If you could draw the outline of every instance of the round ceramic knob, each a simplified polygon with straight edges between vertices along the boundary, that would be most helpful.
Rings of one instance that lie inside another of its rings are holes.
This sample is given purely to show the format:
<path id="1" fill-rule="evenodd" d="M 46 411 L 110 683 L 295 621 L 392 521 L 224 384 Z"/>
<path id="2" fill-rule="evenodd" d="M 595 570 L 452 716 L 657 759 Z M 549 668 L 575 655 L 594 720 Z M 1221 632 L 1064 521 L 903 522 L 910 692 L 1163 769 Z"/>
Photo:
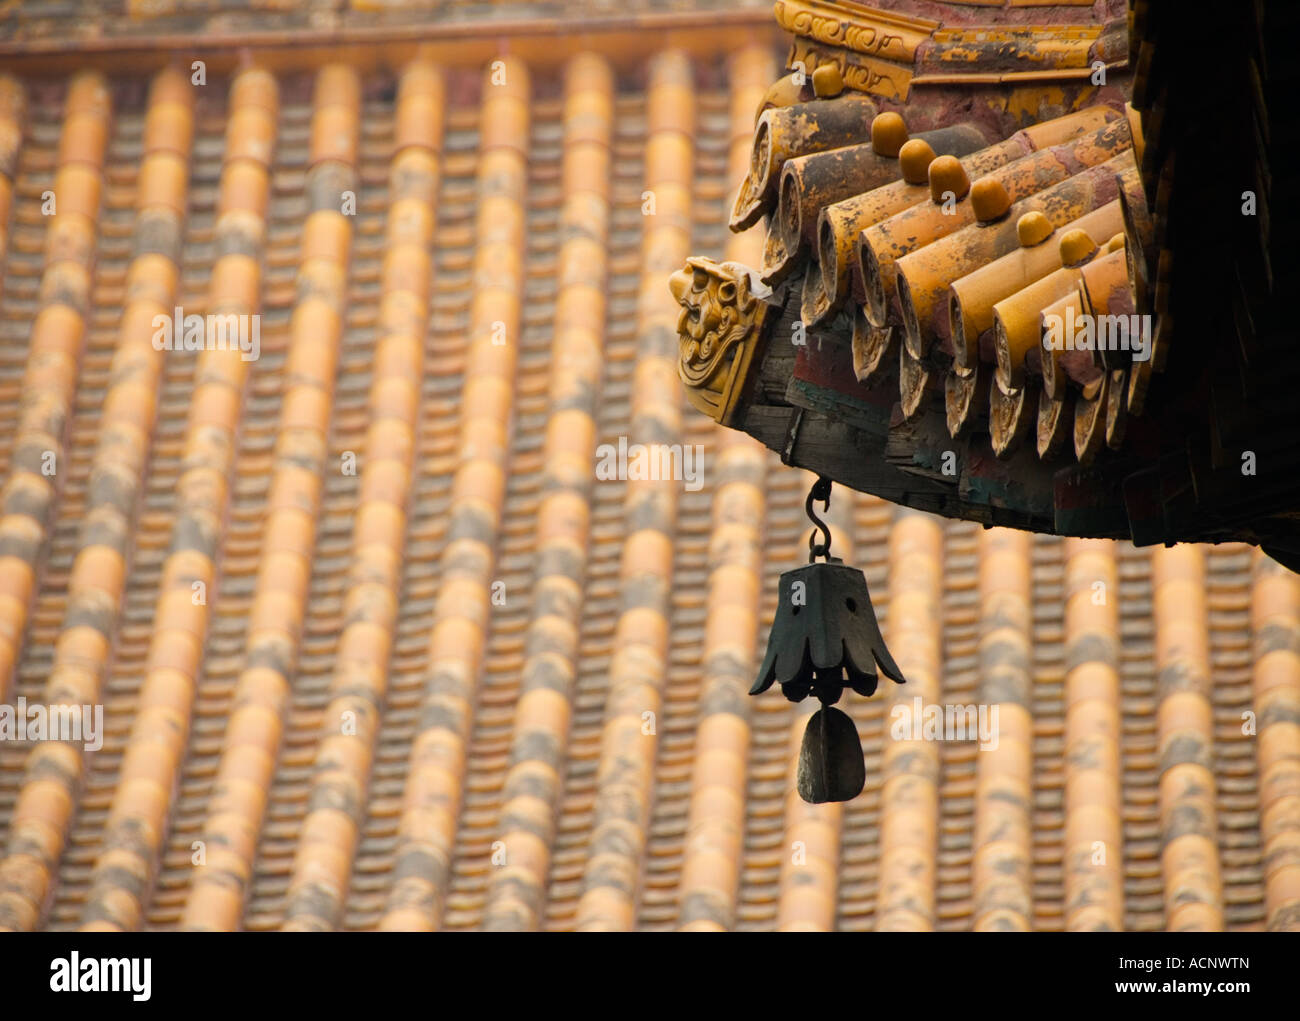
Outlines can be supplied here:
<path id="1" fill-rule="evenodd" d="M 873 150 L 880 155 L 893 158 L 898 156 L 902 147 L 908 140 L 908 131 L 901 116 L 893 111 L 877 114 L 871 125 L 871 139 Z"/>
<path id="2" fill-rule="evenodd" d="M 1077 266 L 1091 259 L 1097 250 L 1097 245 L 1085 230 L 1075 229 L 1066 232 L 1059 241 L 1061 259 L 1063 266 Z"/>
<path id="3" fill-rule="evenodd" d="M 929 143 L 921 139 L 910 139 L 902 146 L 898 157 L 903 178 L 908 184 L 921 185 L 928 183 L 930 165 L 937 157 Z"/>
<path id="4" fill-rule="evenodd" d="M 833 63 L 825 63 L 815 69 L 812 75 L 812 83 L 815 95 L 819 98 L 832 98 L 841 94 L 844 88 L 843 76 L 837 64 Z"/>
<path id="5" fill-rule="evenodd" d="M 1019 243 L 1023 247 L 1032 247 L 1044 242 L 1052 233 L 1054 228 L 1044 214 L 1038 211 L 1031 211 L 1021 216 L 1017 222 L 1017 231 Z"/>
<path id="6" fill-rule="evenodd" d="M 936 203 L 943 203 L 950 197 L 956 200 L 962 200 L 970 191 L 970 182 L 964 168 L 955 156 L 946 155 L 937 157 L 929 166 L 929 181 L 932 200 Z"/>
<path id="7" fill-rule="evenodd" d="M 1011 205 L 1011 199 L 1001 182 L 991 177 L 984 177 L 974 182 L 971 188 L 971 202 L 976 219 L 981 222 L 988 222 L 996 220 L 1007 214 Z"/>

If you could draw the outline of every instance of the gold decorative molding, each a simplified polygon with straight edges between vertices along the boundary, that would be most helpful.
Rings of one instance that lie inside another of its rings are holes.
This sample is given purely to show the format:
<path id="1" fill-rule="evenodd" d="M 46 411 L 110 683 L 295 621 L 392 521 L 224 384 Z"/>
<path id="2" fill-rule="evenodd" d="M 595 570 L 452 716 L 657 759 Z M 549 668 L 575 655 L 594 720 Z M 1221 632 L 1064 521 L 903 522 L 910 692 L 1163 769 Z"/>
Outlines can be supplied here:
<path id="1" fill-rule="evenodd" d="M 856 91 L 903 101 L 908 97 L 913 73 L 912 66 L 866 56 L 860 53 L 811 41 L 797 36 L 793 41 L 788 66 L 802 65 L 809 75 L 824 63 L 834 63 L 839 69 L 845 86 Z"/>
<path id="2" fill-rule="evenodd" d="M 1126 36 L 1120 33 L 1123 53 L 1111 53 L 1110 40 L 1118 23 L 1032 24 L 1001 24 L 943 26 L 940 22 L 833 0 L 776 0 L 774 12 L 778 25 L 794 37 L 788 65 L 810 75 L 818 68 L 832 63 L 839 71 L 846 88 L 905 102 L 913 85 L 962 84 L 970 85 L 1083 79 L 1092 75 L 1099 60 L 1109 69 L 1123 67 L 1127 62 Z"/>
<path id="3" fill-rule="evenodd" d="M 926 53 L 926 66 L 944 67 L 949 65 L 986 70 L 992 67 L 1005 71 L 1022 71 L 1091 68 L 1090 56 L 1101 35 L 1103 25 L 1096 23 L 1089 25 L 1020 26 L 981 26 L 977 28 L 940 28 L 933 35 L 933 44 Z"/>
<path id="4" fill-rule="evenodd" d="M 809 76 L 820 67 L 831 63 L 838 68 L 845 86 L 854 90 L 899 100 L 907 99 L 918 50 L 940 26 L 939 22 L 862 7 L 846 7 L 829 0 L 777 0 L 774 12 L 779 25 L 794 36 L 789 66 L 801 66 Z"/>
<path id="5" fill-rule="evenodd" d="M 679 374 L 692 405 L 723 425 L 731 425 L 744 391 L 750 369 L 758 364 L 756 356 L 767 306 L 756 291 L 749 267 L 735 262 L 718 263 L 704 257 L 690 257 L 685 268 L 674 273 L 670 279 L 670 290 L 682 308 L 678 322 L 680 354 Z"/>
<path id="6" fill-rule="evenodd" d="M 777 0 L 774 10 L 776 19 L 783 29 L 795 35 L 816 42 L 871 56 L 911 63 L 915 58 L 918 47 L 940 26 L 939 22 L 856 6 L 851 8 L 826 0 Z"/>

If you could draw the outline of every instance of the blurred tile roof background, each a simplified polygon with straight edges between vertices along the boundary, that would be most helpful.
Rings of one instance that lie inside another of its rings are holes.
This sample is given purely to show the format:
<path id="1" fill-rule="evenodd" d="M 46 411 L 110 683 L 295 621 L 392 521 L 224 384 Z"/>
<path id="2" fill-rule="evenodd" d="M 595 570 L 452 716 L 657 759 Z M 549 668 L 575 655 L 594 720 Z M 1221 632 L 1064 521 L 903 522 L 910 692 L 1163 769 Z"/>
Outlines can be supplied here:
<path id="1" fill-rule="evenodd" d="M 748 13 L 770 20 L 771 0 L 478 0 L 240 0 L 12 0 L 0 5 L 0 42 L 10 40 L 29 48 L 51 43 L 64 48 L 70 45 L 91 47 L 157 43 L 160 38 L 201 40 L 208 45 L 221 41 L 253 46 L 273 38 L 292 44 L 304 37 L 392 32 L 406 28 L 426 30 L 432 25 L 444 33 L 477 28 L 513 32 L 527 26 L 580 25 L 585 28 L 601 25 L 651 23 L 693 14 L 734 16 Z"/>
<path id="2" fill-rule="evenodd" d="M 781 68 L 775 34 L 729 32 L 710 59 L 671 47 L 611 68 L 598 53 L 578 53 L 561 66 L 442 67 L 425 59 L 393 70 L 245 71 L 190 89 L 187 72 L 7 78 L 0 92 L 0 223 L 6 223 L 0 331 L 0 464 L 0 692 L 7 703 L 103 702 L 104 748 L 0 741 L 0 927 L 863 929 L 1286 927 L 1300 926 L 1300 756 L 1292 706 L 1300 686 L 1300 581 L 1245 546 L 1145 550 L 954 524 L 837 488 L 831 506 L 836 554 L 865 570 L 890 645 L 911 683 L 879 699 L 845 699 L 867 750 L 867 790 L 847 805 L 806 806 L 794 791 L 794 765 L 807 707 L 746 695 L 773 614 L 777 575 L 805 560 L 807 475 L 686 407 L 676 380 L 676 312 L 666 280 L 690 252 L 760 263 L 762 227 L 736 238 L 725 229 L 760 97 Z M 151 316 L 173 308 L 261 313 L 261 357 L 153 350 Z M 1000 751 L 981 754 L 973 742 L 893 741 L 891 709 L 926 702 L 1000 705 Z M 592 449 L 619 440 L 701 445 L 705 483 L 596 481 Z M 1245 710 L 1258 713 L 1258 736 L 1242 734 Z"/>

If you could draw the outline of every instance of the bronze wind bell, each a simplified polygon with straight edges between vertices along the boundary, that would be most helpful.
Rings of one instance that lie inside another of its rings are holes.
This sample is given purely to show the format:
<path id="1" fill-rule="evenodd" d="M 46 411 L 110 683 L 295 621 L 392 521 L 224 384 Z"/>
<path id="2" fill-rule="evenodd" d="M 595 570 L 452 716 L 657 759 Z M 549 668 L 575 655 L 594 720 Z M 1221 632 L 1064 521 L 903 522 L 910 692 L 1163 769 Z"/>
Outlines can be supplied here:
<path id="1" fill-rule="evenodd" d="M 834 706 L 846 686 L 864 697 L 874 694 L 878 684 L 877 668 L 900 685 L 905 680 L 887 649 L 872 606 L 864 574 L 830 555 L 831 533 L 812 508 L 815 500 L 829 508 L 831 480 L 823 476 L 812 486 L 804 507 L 815 528 L 809 536 L 809 564 L 781 574 L 779 601 L 765 657 L 750 695 L 762 694 L 777 680 L 786 698 L 797 703 L 812 694 L 823 706 L 810 718 L 802 743 L 798 768 L 798 792 L 809 803 L 851 800 L 862 791 L 866 778 L 862 746 L 852 719 Z M 815 542 L 819 530 L 824 541 Z"/>

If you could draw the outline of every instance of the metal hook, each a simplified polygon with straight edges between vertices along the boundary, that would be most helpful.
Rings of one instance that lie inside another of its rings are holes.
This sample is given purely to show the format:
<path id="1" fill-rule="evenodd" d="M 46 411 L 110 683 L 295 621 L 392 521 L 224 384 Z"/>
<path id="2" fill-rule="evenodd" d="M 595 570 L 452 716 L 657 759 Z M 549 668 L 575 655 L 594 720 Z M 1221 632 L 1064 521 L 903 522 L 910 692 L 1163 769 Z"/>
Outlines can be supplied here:
<path id="1" fill-rule="evenodd" d="M 828 512 L 831 492 L 832 480 L 825 476 L 820 476 L 811 488 L 805 503 L 805 512 L 814 525 L 814 530 L 809 535 L 809 563 L 814 562 L 819 556 L 831 561 L 830 548 L 832 540 L 830 528 L 813 509 L 814 500 L 823 502 L 823 511 Z M 824 538 L 823 543 L 815 543 L 816 531 L 821 531 Z"/>

